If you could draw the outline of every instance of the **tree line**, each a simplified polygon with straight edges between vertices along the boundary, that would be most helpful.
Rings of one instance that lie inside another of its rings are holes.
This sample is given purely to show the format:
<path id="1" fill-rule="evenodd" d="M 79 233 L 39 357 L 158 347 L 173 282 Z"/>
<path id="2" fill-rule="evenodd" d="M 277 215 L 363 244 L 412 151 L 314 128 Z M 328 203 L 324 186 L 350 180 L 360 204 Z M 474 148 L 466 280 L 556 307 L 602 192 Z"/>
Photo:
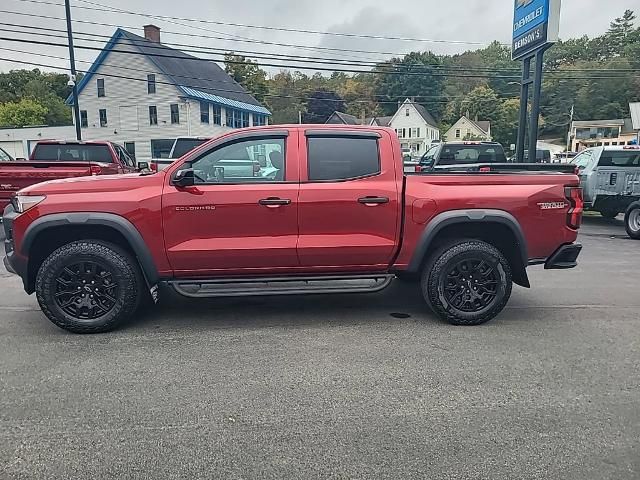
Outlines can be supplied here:
<path id="1" fill-rule="evenodd" d="M 335 71 L 330 74 L 316 73 L 311 75 L 298 71 L 283 70 L 271 75 L 250 59 L 230 52 L 225 57 L 225 71 L 273 112 L 272 123 L 297 123 L 300 117 L 307 123 L 322 123 L 336 110 L 351 114 L 359 118 L 390 115 L 396 111 L 398 103 L 410 98 L 426 107 L 438 122 L 443 132 L 462 115 L 491 121 L 494 138 L 505 145 L 514 144 L 517 132 L 520 62 L 512 62 L 510 48 L 495 41 L 484 48 L 453 55 L 437 55 L 432 52 L 414 52 L 379 63 L 369 71 L 358 73 Z M 540 128 L 541 134 L 565 136 L 573 109 L 575 121 L 628 117 L 628 102 L 640 101 L 640 31 L 633 11 L 627 9 L 621 17 L 614 19 L 605 34 L 591 38 L 587 36 L 558 42 L 545 55 Z M 63 102 L 70 92 L 67 74 L 42 72 L 37 70 L 16 70 L 0 74 L 0 126 L 49 125 L 71 124 L 71 109 Z"/>

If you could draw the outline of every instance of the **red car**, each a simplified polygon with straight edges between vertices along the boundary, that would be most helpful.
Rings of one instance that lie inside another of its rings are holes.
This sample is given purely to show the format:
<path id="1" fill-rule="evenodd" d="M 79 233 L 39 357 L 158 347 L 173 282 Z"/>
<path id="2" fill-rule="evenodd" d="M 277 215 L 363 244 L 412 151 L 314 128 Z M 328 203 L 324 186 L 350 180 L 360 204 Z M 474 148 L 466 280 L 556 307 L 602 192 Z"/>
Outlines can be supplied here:
<path id="1" fill-rule="evenodd" d="M 535 164 L 467 164 L 431 173 L 403 173 L 403 161 L 396 133 L 389 128 L 328 125 L 265 126 L 237 130 L 203 144 L 160 173 L 82 178 L 44 183 L 21 190 L 5 211 L 6 267 L 21 276 L 27 293 L 35 293 L 42 310 L 56 325 L 74 332 L 98 332 L 112 329 L 132 315 L 146 294 L 158 298 L 158 284 L 163 283 L 189 297 L 351 292 L 373 292 L 383 289 L 397 276 L 420 279 L 425 301 L 439 316 L 454 324 L 475 325 L 488 321 L 501 311 L 509 299 L 513 283 L 529 288 L 526 266 L 541 263 L 547 268 L 572 268 L 582 247 L 575 242 L 582 215 L 582 197 L 578 179 L 571 166 L 563 165 L 538 171 Z M 225 166 L 245 157 L 268 159 L 268 176 L 225 176 Z"/>
<path id="2" fill-rule="evenodd" d="M 4 209 L 9 203 L 11 196 L 17 191 L 33 184 L 55 179 L 85 176 L 130 173 L 138 171 L 135 163 L 121 146 L 110 142 L 97 142 L 40 141 L 35 146 L 29 160 L 0 162 L 0 217 Z"/>

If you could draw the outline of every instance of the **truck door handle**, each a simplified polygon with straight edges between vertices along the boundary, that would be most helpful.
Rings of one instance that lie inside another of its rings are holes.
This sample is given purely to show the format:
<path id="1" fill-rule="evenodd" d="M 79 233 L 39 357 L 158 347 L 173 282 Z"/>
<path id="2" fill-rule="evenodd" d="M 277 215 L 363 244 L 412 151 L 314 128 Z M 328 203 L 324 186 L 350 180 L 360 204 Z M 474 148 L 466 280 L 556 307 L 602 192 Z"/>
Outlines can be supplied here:
<path id="1" fill-rule="evenodd" d="M 366 196 L 358 199 L 358 202 L 366 205 L 370 205 L 385 204 L 389 202 L 389 198 L 387 197 L 370 196 Z"/>
<path id="2" fill-rule="evenodd" d="M 258 204 L 266 206 L 272 208 L 290 204 L 292 200 L 288 199 L 282 199 L 278 197 L 269 197 L 267 198 L 258 200 Z"/>

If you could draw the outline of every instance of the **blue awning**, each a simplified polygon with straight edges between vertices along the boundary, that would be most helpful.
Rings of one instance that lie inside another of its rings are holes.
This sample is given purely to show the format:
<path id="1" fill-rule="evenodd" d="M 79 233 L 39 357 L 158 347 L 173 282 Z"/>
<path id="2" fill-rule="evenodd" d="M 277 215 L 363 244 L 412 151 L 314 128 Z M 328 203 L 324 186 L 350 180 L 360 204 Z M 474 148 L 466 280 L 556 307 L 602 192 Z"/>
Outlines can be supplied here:
<path id="1" fill-rule="evenodd" d="M 254 113 L 266 115 L 271 115 L 271 112 L 267 109 L 263 107 L 225 98 L 223 97 L 184 86 L 178 86 L 179 89 L 188 97 L 230 107 L 235 109 L 247 111 Z"/>

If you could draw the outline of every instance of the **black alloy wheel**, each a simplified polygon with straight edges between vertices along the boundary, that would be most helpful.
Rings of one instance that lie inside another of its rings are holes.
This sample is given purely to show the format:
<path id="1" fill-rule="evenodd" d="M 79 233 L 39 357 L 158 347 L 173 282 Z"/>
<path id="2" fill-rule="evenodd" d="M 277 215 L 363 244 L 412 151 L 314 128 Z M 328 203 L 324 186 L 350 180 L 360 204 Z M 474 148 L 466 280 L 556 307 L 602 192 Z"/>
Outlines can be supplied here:
<path id="1" fill-rule="evenodd" d="M 478 312 L 490 306 L 495 300 L 497 295 L 499 276 L 495 268 L 483 260 L 470 258 L 462 260 L 451 267 L 447 273 L 444 282 L 444 295 L 447 302 L 457 309 L 463 312 Z"/>
<path id="2" fill-rule="evenodd" d="M 66 266 L 56 275 L 56 285 L 55 300 L 60 309 L 72 317 L 82 320 L 89 320 L 97 318 L 106 314 L 114 308 L 117 302 L 119 285 L 113 280 L 113 273 L 103 264 L 93 261 L 84 261 Z"/>

